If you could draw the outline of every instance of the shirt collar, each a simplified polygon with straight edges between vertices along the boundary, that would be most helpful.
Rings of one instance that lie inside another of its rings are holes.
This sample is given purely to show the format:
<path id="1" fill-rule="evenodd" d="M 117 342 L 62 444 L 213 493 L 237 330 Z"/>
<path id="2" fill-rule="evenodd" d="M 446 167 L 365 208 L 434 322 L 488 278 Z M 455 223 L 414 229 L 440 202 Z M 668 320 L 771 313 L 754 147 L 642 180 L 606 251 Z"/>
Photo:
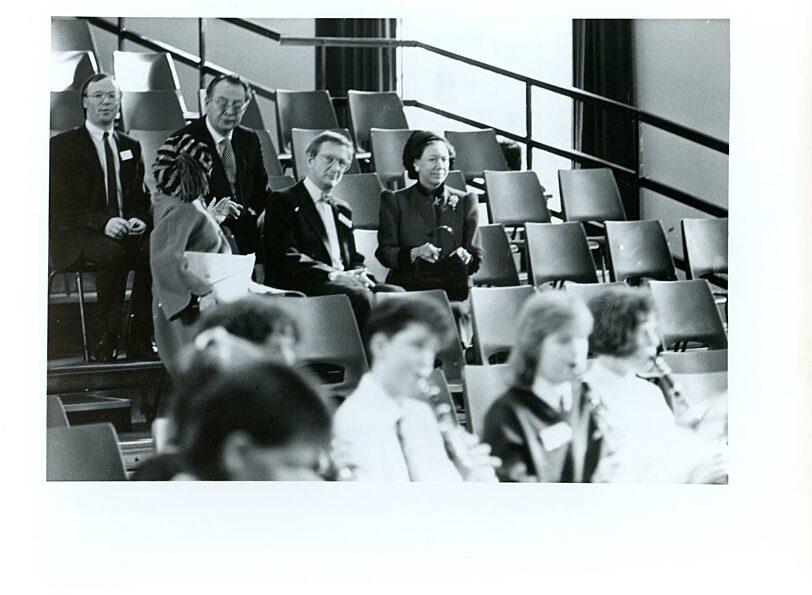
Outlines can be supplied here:
<path id="1" fill-rule="evenodd" d="M 111 125 L 110 129 L 103 129 L 95 125 L 86 119 L 85 124 L 86 129 L 93 139 L 101 142 L 105 132 L 109 133 L 110 137 L 113 137 L 114 133 L 112 125 Z"/>
<path id="2" fill-rule="evenodd" d="M 537 375 L 534 381 L 532 389 L 533 393 L 540 399 L 546 403 L 556 411 L 568 411 L 572 405 L 572 389 L 569 382 L 565 382 L 555 385 L 542 376 Z"/>
<path id="3" fill-rule="evenodd" d="M 314 203 L 317 203 L 321 198 L 324 191 L 317 186 L 308 176 L 304 180 L 304 185 Z M 329 191 L 327 194 L 329 195 Z"/>
<path id="4" fill-rule="evenodd" d="M 233 130 L 229 132 L 228 136 L 223 136 L 212 127 L 209 121 L 207 116 L 204 117 L 206 126 L 214 141 L 215 145 L 219 145 L 222 140 L 227 138 L 231 141 L 233 134 Z"/>
<path id="5" fill-rule="evenodd" d="M 393 424 L 402 417 L 404 412 L 405 399 L 399 400 L 393 398 L 379 382 L 374 377 L 371 373 L 365 373 L 358 385 L 357 394 L 364 402 L 366 407 L 373 408 L 382 417 L 391 420 Z"/>

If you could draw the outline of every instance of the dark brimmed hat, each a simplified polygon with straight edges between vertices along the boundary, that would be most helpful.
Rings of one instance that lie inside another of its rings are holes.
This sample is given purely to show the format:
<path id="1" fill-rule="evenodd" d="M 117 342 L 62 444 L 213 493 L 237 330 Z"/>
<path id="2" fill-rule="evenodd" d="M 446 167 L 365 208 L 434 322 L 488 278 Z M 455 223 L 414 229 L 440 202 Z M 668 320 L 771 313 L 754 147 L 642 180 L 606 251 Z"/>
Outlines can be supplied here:
<path id="1" fill-rule="evenodd" d="M 183 168 L 179 166 L 178 156 L 182 153 L 196 161 L 201 165 L 207 176 L 210 176 L 212 168 L 212 157 L 207 145 L 197 140 L 188 134 L 184 134 L 171 137 L 158 149 L 157 156 L 152 169 L 157 186 L 160 191 L 168 195 L 176 195 L 181 185 L 181 173 Z"/>
<path id="2" fill-rule="evenodd" d="M 402 159 L 403 164 L 411 179 L 418 179 L 417 172 L 414 171 L 414 161 L 419 158 L 425 146 L 433 142 L 444 142 L 449 148 L 450 153 L 451 149 L 446 139 L 429 131 L 417 130 L 410 135 L 404 147 Z"/>

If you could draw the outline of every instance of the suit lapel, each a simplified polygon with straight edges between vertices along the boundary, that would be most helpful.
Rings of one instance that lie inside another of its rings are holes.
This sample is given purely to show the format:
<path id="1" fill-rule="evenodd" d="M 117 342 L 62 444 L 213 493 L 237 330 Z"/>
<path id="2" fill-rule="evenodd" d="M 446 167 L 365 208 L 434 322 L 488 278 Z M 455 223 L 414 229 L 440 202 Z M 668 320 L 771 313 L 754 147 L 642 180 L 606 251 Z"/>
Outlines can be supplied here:
<path id="1" fill-rule="evenodd" d="M 320 239 L 327 250 L 329 256 L 329 242 L 323 222 L 310 195 L 302 180 L 298 189 L 297 196 L 297 206 L 302 217 L 312 228 Z"/>

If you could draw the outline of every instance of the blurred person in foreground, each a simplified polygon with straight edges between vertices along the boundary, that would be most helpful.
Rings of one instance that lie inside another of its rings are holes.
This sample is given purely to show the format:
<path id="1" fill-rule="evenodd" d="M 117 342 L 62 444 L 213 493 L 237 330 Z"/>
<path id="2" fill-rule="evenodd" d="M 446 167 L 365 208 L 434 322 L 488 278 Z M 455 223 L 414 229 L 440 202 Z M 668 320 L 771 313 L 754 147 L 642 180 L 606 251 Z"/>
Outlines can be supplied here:
<path id="1" fill-rule="evenodd" d="M 435 411 L 425 400 L 431 388 L 426 382 L 432 371 L 437 354 L 452 333 L 441 310 L 433 303 L 418 299 L 388 300 L 375 306 L 372 312 L 366 331 L 372 370 L 363 376 L 356 390 L 339 406 L 334 419 L 333 455 L 337 464 L 358 480 L 395 481 L 496 481 L 494 469 L 501 461 L 490 455 L 490 448 L 458 426 L 454 427 L 437 417 Z"/>
<path id="2" fill-rule="evenodd" d="M 596 321 L 590 340 L 591 351 L 597 357 L 583 378 L 599 398 L 604 425 L 611 438 L 612 449 L 602 449 L 600 469 L 595 481 L 618 482 L 711 483 L 726 482 L 726 449 L 722 441 L 710 439 L 701 432 L 679 424 L 658 387 L 635 374 L 649 371 L 660 343 L 653 300 L 645 290 L 621 287 L 610 289 L 591 299 L 588 305 Z"/>
<path id="3" fill-rule="evenodd" d="M 511 377 L 510 388 L 492 404 L 486 416 L 483 437 L 503 463 L 498 472 L 500 480 L 518 482 L 589 482 L 595 470 L 600 446 L 596 423 L 589 406 L 586 390 L 580 379 L 586 367 L 589 335 L 593 322 L 590 312 L 581 301 L 563 292 L 555 291 L 531 297 L 525 304 L 519 315 L 518 333 L 508 361 Z"/>

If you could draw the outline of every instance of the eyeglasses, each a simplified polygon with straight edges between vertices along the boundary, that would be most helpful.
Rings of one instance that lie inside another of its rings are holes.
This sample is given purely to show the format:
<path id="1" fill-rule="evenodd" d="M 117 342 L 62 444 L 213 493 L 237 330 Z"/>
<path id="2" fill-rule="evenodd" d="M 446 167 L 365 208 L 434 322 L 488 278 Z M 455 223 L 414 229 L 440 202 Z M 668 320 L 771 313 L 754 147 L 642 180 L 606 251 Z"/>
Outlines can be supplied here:
<path id="1" fill-rule="evenodd" d="M 120 98 L 118 92 L 114 92 L 104 93 L 98 92 L 91 94 L 87 95 L 87 97 L 91 98 L 96 101 L 101 101 L 107 99 L 113 102 L 117 102 Z"/>
<path id="2" fill-rule="evenodd" d="M 224 98 L 218 98 L 213 100 L 214 105 L 220 112 L 224 112 L 229 109 L 238 112 L 244 111 L 247 107 L 248 103 L 241 101 L 234 101 L 230 102 Z"/>
<path id="3" fill-rule="evenodd" d="M 349 169 L 351 165 L 351 161 L 349 160 L 341 159 L 329 154 L 320 154 L 319 156 L 325 163 L 328 168 L 333 166 L 337 164 L 342 171 L 345 171 Z"/>

